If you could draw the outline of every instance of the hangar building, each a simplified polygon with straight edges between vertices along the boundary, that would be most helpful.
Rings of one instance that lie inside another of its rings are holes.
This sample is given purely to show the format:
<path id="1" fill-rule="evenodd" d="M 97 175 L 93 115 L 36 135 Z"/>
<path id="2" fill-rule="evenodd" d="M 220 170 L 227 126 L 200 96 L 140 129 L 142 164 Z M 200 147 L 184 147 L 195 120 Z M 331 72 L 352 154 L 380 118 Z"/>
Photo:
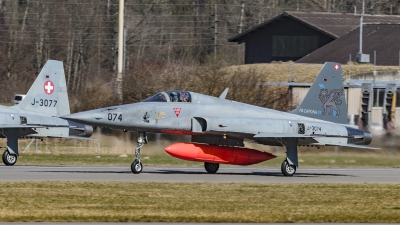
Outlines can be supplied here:
<path id="1" fill-rule="evenodd" d="M 303 60 L 300 62 L 315 63 L 320 63 L 312 60 L 326 53 L 335 53 L 338 49 L 338 45 L 347 51 L 339 52 L 326 61 L 337 61 L 343 63 L 344 57 L 347 63 L 350 54 L 356 55 L 358 52 L 358 40 L 353 40 L 359 26 L 360 16 L 352 14 L 315 12 L 286 12 L 280 15 L 250 29 L 229 39 L 228 42 L 245 43 L 245 64 L 260 63 L 266 63 L 274 61 L 292 61 Z M 386 46 L 392 46 L 393 51 L 397 52 L 395 57 L 398 61 L 398 52 L 400 49 L 396 49 L 400 42 L 393 37 L 400 34 L 400 16 L 396 15 L 364 15 L 364 23 L 368 24 L 363 34 L 369 37 L 364 40 L 365 51 L 362 52 L 374 55 L 370 51 L 378 50 L 378 59 L 382 57 L 379 48 L 383 48 Z M 322 47 L 328 46 L 324 50 L 315 55 L 310 54 Z M 355 41 L 351 46 L 343 45 L 343 43 L 348 43 L 348 41 Z M 335 44 L 328 48 L 329 44 L 336 40 Z M 390 65 L 399 65 L 397 60 L 395 64 L 389 61 Z M 387 38 L 389 32 L 392 39 Z M 346 38 L 340 42 L 339 41 L 342 37 Z M 378 38 L 385 38 L 377 42 Z M 336 60 L 336 55 L 340 56 Z M 380 61 L 376 64 L 379 65 Z M 350 32 L 352 33 L 346 36 Z"/>

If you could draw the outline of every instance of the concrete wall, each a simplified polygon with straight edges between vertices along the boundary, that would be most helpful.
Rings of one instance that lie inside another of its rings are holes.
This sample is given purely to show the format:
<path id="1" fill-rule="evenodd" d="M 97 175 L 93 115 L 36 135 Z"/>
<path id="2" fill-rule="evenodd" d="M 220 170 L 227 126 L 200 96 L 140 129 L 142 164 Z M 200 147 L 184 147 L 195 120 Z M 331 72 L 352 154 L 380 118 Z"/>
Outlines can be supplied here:
<path id="1" fill-rule="evenodd" d="M 386 81 L 397 80 L 397 81 L 400 80 L 400 71 L 375 71 L 377 72 L 370 73 L 366 73 L 362 74 L 354 75 L 350 77 L 353 80 L 373 80 L 375 74 L 375 79 L 378 80 Z"/>

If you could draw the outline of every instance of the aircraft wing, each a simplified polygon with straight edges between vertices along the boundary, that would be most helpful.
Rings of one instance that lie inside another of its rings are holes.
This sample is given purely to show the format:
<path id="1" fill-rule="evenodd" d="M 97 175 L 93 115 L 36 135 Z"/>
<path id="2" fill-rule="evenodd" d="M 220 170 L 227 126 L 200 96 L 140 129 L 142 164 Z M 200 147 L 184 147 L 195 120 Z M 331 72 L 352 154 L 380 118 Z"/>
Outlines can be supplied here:
<path id="1" fill-rule="evenodd" d="M 70 136 L 72 135 L 65 137 L 67 136 L 57 135 L 54 135 L 50 136 L 45 136 L 48 138 L 66 138 L 71 139 L 86 140 L 95 141 L 96 139 L 96 141 L 100 139 L 98 139 L 85 137 L 75 136 Z"/>
<path id="2" fill-rule="evenodd" d="M 326 136 L 319 136 L 321 137 L 316 136 L 312 136 L 301 134 L 297 134 L 275 133 L 260 133 L 252 137 L 257 141 L 258 139 L 258 142 L 263 139 L 272 138 L 303 138 L 308 140 L 308 145 L 315 146 L 319 146 L 323 145 L 330 146 L 338 146 L 356 148 L 363 149 L 376 150 L 380 150 L 380 148 L 377 148 L 368 146 L 352 144 L 342 144 L 344 140 L 343 139 L 349 138 L 346 136 L 336 136 L 332 137 Z M 353 138 L 359 138 L 356 134 Z"/>
<path id="3" fill-rule="evenodd" d="M 360 145 L 350 144 L 343 144 L 341 145 L 336 145 L 339 146 L 346 147 L 357 148 L 361 149 L 376 150 L 380 150 L 380 148 L 378 148 L 367 146 Z"/>
<path id="4" fill-rule="evenodd" d="M 308 138 L 312 137 L 307 135 L 301 134 L 296 134 L 278 133 L 260 133 L 256 135 L 255 134 L 254 138 L 291 138 L 289 137 L 298 138 Z"/>

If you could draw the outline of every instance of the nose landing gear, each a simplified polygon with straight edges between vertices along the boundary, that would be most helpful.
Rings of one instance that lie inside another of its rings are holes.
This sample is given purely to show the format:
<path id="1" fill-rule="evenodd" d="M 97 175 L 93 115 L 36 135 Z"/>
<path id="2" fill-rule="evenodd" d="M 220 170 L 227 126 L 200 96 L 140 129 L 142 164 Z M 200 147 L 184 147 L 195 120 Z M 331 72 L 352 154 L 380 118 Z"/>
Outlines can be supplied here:
<path id="1" fill-rule="evenodd" d="M 143 168 L 140 157 L 140 150 L 143 145 L 149 142 L 148 141 L 148 140 L 145 132 L 138 132 L 138 136 L 137 140 L 138 144 L 135 150 L 135 153 L 136 157 L 134 161 L 131 165 L 131 169 L 134 174 L 139 174 L 142 172 Z"/>

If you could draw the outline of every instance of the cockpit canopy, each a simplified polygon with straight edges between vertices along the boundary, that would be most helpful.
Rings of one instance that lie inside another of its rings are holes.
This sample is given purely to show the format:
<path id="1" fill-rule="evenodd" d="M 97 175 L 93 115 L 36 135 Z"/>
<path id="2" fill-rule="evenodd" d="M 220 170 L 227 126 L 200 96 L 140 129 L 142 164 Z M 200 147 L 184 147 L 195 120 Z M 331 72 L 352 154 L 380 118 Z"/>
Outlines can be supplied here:
<path id="1" fill-rule="evenodd" d="M 160 92 L 142 101 L 145 102 L 190 102 L 192 101 L 190 93 L 186 91 L 178 90 L 174 90 L 170 91 Z"/>

